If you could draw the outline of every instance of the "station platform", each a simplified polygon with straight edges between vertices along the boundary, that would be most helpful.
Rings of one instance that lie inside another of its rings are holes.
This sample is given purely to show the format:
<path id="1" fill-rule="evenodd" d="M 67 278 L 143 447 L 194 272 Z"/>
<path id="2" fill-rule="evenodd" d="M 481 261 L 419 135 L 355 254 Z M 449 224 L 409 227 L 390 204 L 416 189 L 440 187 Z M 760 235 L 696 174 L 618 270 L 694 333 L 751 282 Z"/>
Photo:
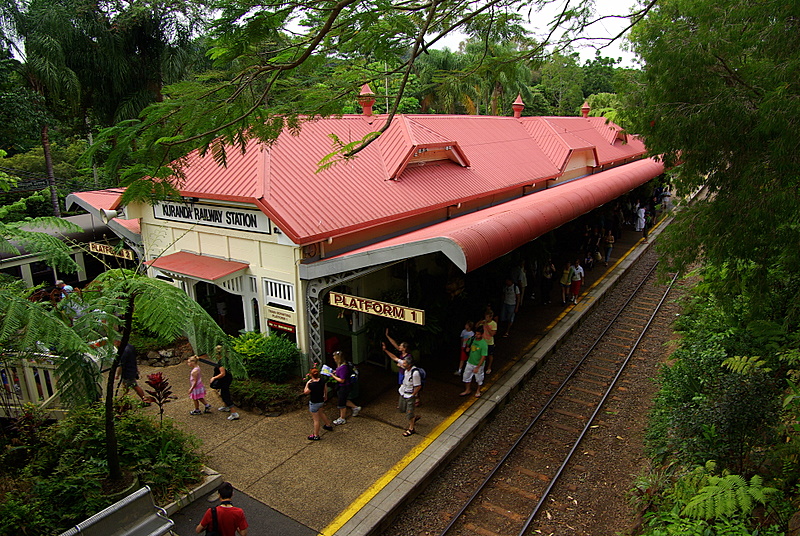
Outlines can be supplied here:
<path id="1" fill-rule="evenodd" d="M 416 435 L 402 437 L 407 423 L 397 409 L 397 374 L 370 364 L 359 365 L 362 412 L 330 432 L 322 432 L 322 441 L 307 441 L 313 425 L 307 408 L 275 416 L 265 416 L 240 410 L 240 420 L 227 421 L 228 414 L 216 411 L 219 401 L 212 390 L 209 402 L 216 408 L 210 415 L 190 416 L 191 403 L 188 397 L 189 366 L 184 365 L 155 369 L 140 366 L 141 378 L 153 370 L 163 371 L 179 399 L 167 404 L 166 412 L 179 426 L 201 438 L 208 465 L 236 487 L 233 503 L 244 508 L 250 524 L 250 534 L 362 536 L 379 534 L 408 500 L 414 497 L 442 464 L 457 454 L 486 421 L 560 343 L 651 244 L 669 221 L 662 218 L 650 232 L 649 241 L 644 241 L 640 234 L 628 229 L 617 242 L 608 268 L 600 264 L 587 274 L 579 304 L 562 306 L 557 281 L 550 306 L 526 297 L 508 338 L 497 335 L 493 373 L 488 375 L 481 398 L 457 396 L 464 389 L 460 377 L 453 374 L 458 364 L 458 355 L 446 357 L 451 363 L 446 373 L 429 374 L 421 396 Z M 194 528 L 211 503 L 207 493 L 171 516 L 176 524 L 174 532 L 180 536 L 194 534 Z M 332 420 L 337 412 L 334 401 L 325 407 Z M 203 365 L 203 378 L 211 378 L 211 368 Z"/>

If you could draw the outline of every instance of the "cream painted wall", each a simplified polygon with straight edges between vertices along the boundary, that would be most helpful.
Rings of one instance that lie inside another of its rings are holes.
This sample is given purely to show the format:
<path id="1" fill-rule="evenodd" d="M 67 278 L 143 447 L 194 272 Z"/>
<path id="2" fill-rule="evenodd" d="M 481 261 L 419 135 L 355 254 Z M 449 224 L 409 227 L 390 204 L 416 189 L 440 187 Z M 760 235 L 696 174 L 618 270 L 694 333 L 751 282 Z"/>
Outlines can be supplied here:
<path id="1" fill-rule="evenodd" d="M 266 330 L 266 300 L 264 278 L 292 284 L 294 288 L 297 337 L 298 344 L 303 352 L 307 352 L 306 320 L 304 302 L 305 289 L 299 278 L 297 267 L 301 258 L 301 247 L 289 244 L 279 244 L 279 236 L 274 234 L 255 233 L 225 228 L 161 220 L 154 217 L 152 209 L 141 209 L 136 212 L 141 215 L 141 231 L 147 259 L 181 251 L 185 251 L 247 263 L 251 266 L 244 273 L 245 277 L 256 277 L 256 296 L 260 305 L 261 330 Z"/>

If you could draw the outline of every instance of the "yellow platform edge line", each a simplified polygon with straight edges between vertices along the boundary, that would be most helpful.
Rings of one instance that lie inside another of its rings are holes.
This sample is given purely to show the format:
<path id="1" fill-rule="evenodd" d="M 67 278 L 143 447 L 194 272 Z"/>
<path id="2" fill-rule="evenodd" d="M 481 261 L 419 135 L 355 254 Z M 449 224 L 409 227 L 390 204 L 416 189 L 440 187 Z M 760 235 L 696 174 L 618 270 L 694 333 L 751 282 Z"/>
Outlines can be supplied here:
<path id="1" fill-rule="evenodd" d="M 332 536 L 371 500 L 413 460 L 417 456 L 421 453 L 466 411 L 478 399 L 474 397 L 469 397 L 457 410 L 435 427 L 429 435 L 413 448 L 397 463 L 379 478 L 328 525 L 320 532 L 320 536 Z M 630 255 L 643 239 L 643 237 L 633 245 L 625 254 L 606 270 L 602 276 L 585 291 L 587 292 L 594 288 L 619 264 Z M 520 356 L 508 362 L 499 372 L 503 373 L 540 342 L 542 336 L 535 338 L 520 352 Z M 565 309 L 545 328 L 547 332 L 560 322 L 567 313 Z M 487 382 L 490 386 L 492 381 Z"/>

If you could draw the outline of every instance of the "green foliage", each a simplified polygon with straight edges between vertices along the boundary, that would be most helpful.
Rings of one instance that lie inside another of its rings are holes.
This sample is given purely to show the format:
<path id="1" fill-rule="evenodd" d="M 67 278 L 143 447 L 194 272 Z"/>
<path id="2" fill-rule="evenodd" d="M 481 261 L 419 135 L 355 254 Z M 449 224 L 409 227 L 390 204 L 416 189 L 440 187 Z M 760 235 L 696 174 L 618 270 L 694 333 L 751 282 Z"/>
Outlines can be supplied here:
<path id="1" fill-rule="evenodd" d="M 731 536 L 779 535 L 783 533 L 780 524 L 768 523 L 761 525 L 753 514 L 756 504 L 772 509 L 781 508 L 781 497 L 777 490 L 763 486 L 761 478 L 755 475 L 748 483 L 741 475 L 716 474 L 716 464 L 708 462 L 691 470 L 671 472 L 668 479 L 659 479 L 657 489 L 651 490 L 651 494 L 659 497 L 658 501 L 651 503 L 657 507 L 646 514 L 647 525 L 642 534 L 646 536 L 722 535 Z"/>
<path id="2" fill-rule="evenodd" d="M 280 334 L 275 334 L 268 336 L 255 332 L 247 332 L 234 339 L 233 349 L 244 357 L 245 366 L 249 375 L 274 382 L 279 383 L 285 380 L 298 369 L 302 355 L 296 345 Z"/>
<path id="3" fill-rule="evenodd" d="M 258 408 L 264 411 L 270 411 L 294 409 L 300 399 L 300 393 L 297 388 L 287 384 L 273 383 L 251 378 L 246 380 L 237 381 L 231 384 L 231 395 L 238 405 L 243 407 Z"/>
<path id="4" fill-rule="evenodd" d="M 686 504 L 681 513 L 691 518 L 708 520 L 715 518 L 731 517 L 735 515 L 749 515 L 753 510 L 755 503 L 765 504 L 769 495 L 777 493 L 777 489 L 764 487 L 761 477 L 757 475 L 753 475 L 748 483 L 742 476 L 728 474 L 723 476 L 710 476 L 707 485 L 703 486 L 695 496 Z"/>
<path id="5" fill-rule="evenodd" d="M 0 528 L 14 527 L 16 534 L 46 534 L 57 533 L 85 519 L 113 502 L 103 495 L 101 482 L 107 471 L 105 460 L 104 410 L 100 405 L 72 411 L 64 420 L 46 427 L 38 426 L 35 430 L 36 438 L 26 440 L 38 445 L 25 462 L 12 465 L 4 457 L 1 471 L 5 479 L 5 497 L 0 502 Z M 181 431 L 168 420 L 161 425 L 152 417 L 130 408 L 132 404 L 128 401 L 116 407 L 115 422 L 124 469 L 138 475 L 141 485 L 150 485 L 159 504 L 167 504 L 202 478 L 202 456 L 197 453 L 197 440 Z M 22 496 L 26 497 L 24 503 L 16 500 Z"/>
<path id="6" fill-rule="evenodd" d="M 651 453 L 669 454 L 680 463 L 692 465 L 713 459 L 737 472 L 751 471 L 765 461 L 765 446 L 775 443 L 780 418 L 781 381 L 766 367 L 754 367 L 752 361 L 728 357 L 732 351 L 752 351 L 750 331 L 729 325 L 725 314 L 712 300 L 697 298 L 682 316 L 680 326 L 684 333 L 680 346 L 673 355 L 675 363 L 664 368 L 660 376 L 661 388 L 655 402 L 647 438 Z M 742 370 L 731 372 L 724 363 Z"/>
<path id="7" fill-rule="evenodd" d="M 48 526 L 43 511 L 47 507 L 39 501 L 28 496 L 24 497 L 7 497 L 2 501 L 0 501 L 0 534 L 7 535 L 15 534 L 25 536 L 32 536 L 46 533 Z"/>
<path id="8" fill-rule="evenodd" d="M 766 367 L 766 361 L 757 356 L 734 356 L 723 360 L 722 365 L 737 374 L 749 374 L 758 371 L 771 372 L 771 369 Z"/>
<path id="9" fill-rule="evenodd" d="M 715 282 L 715 294 L 742 297 L 731 304 L 749 303 L 748 312 L 753 319 L 783 323 L 792 331 L 800 318 L 800 287 L 795 280 L 800 260 L 797 191 L 798 152 L 793 149 L 795 120 L 800 114 L 800 53 L 796 6 L 775 0 L 754 3 L 743 0 L 704 1 L 668 0 L 654 4 L 644 21 L 636 26 L 632 35 L 635 50 L 647 64 L 638 83 L 629 85 L 625 103 L 632 131 L 641 134 L 650 152 L 661 156 L 668 168 L 680 162 L 672 171 L 673 184 L 680 196 L 705 184 L 711 192 L 681 213 L 660 240 L 670 271 L 685 269 L 700 259 L 724 270 Z"/>

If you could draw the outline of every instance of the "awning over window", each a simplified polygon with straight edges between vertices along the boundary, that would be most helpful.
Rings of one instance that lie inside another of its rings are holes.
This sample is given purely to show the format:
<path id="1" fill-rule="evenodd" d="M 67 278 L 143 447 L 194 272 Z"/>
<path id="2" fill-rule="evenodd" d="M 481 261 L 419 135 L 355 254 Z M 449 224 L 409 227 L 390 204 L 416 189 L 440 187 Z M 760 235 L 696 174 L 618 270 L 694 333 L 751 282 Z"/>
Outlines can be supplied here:
<path id="1" fill-rule="evenodd" d="M 149 266 L 157 269 L 167 274 L 174 274 L 179 277 L 184 276 L 213 283 L 242 271 L 250 266 L 246 263 L 226 260 L 218 258 L 186 252 L 178 252 L 144 263 Z"/>
<path id="2" fill-rule="evenodd" d="M 663 164 L 652 159 L 644 159 L 534 193 L 508 202 L 449 220 L 331 258 L 300 266 L 301 279 L 312 279 L 397 261 L 440 251 L 465 273 L 472 271 L 540 236 L 630 191 L 663 173 Z"/>

